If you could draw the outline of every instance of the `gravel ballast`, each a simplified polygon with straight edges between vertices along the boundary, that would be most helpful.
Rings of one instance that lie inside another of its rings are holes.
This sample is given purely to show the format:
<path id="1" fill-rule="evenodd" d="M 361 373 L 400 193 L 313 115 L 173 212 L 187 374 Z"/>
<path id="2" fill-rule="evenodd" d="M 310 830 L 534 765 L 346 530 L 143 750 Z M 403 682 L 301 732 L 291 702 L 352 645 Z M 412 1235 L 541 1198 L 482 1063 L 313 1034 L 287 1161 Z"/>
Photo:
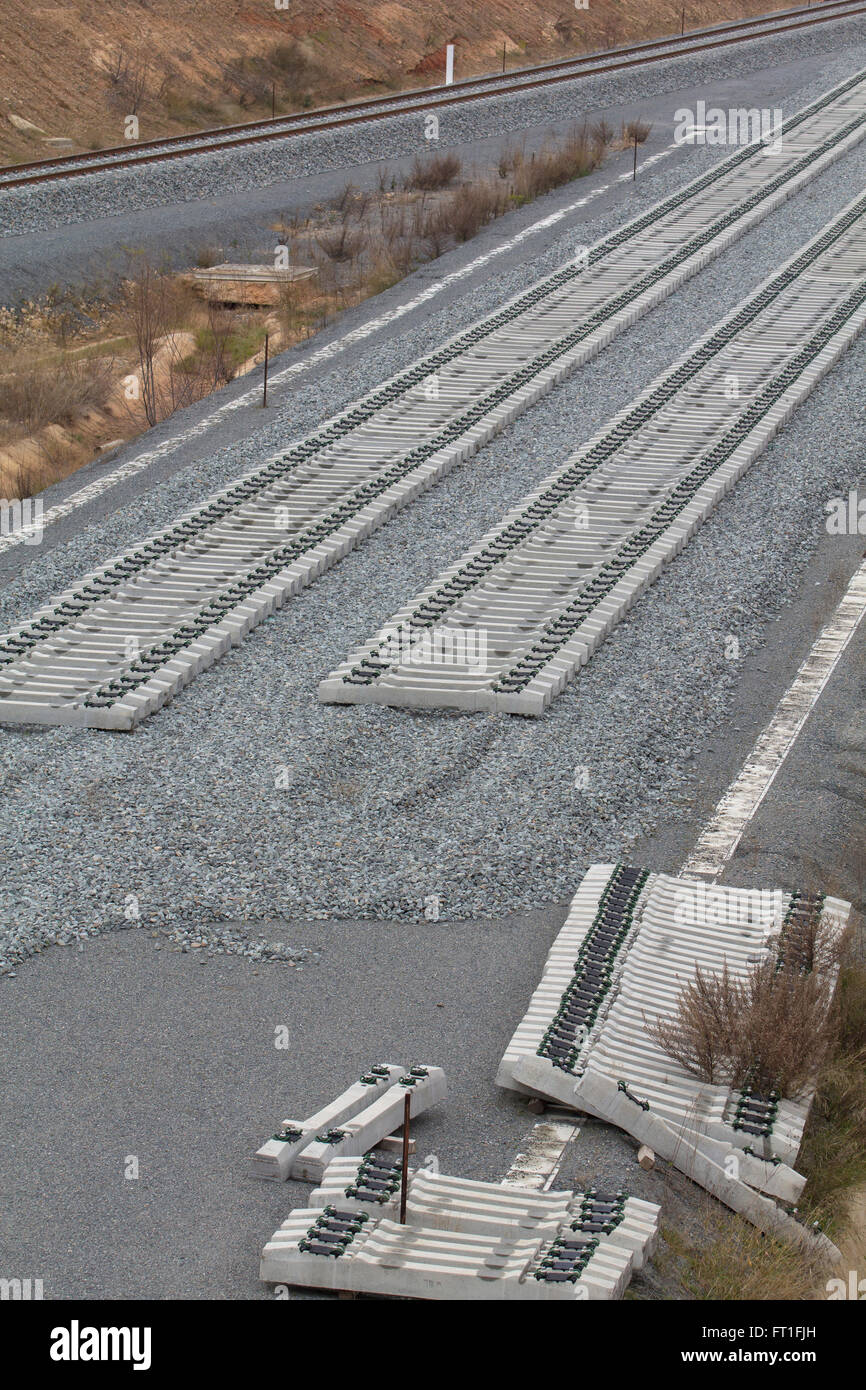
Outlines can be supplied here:
<path id="1" fill-rule="evenodd" d="M 314 691 L 322 676 L 424 584 L 830 218 L 864 182 L 866 150 L 863 145 L 825 173 L 509 429 L 292 602 L 131 737 L 70 729 L 0 729 L 5 796 L 1 840 L 7 867 L 0 889 L 1 963 L 7 966 L 51 940 L 136 925 L 170 933 L 178 945 L 303 961 L 311 941 L 327 947 L 327 929 L 311 927 L 306 942 L 287 942 L 273 921 L 334 917 L 449 921 L 514 912 L 569 897 L 588 862 L 627 857 L 629 845 L 689 800 L 689 763 L 729 710 L 739 664 L 726 658 L 727 637 L 738 637 L 741 665 L 758 646 L 766 624 L 791 597 L 823 531 L 825 502 L 859 481 L 865 400 L 863 339 L 843 359 L 713 517 L 542 720 L 319 706 Z M 2 597 L 0 627 L 11 625 L 92 566 L 170 518 L 561 261 L 574 249 L 568 233 L 530 265 L 517 268 L 397 339 L 371 347 L 348 369 L 298 392 L 257 435 L 188 471 L 28 566 Z M 849 54 L 797 101 L 800 105 L 855 68 L 857 55 Z M 624 211 L 586 224 L 588 242 L 625 219 Z M 664 167 L 646 179 L 648 201 L 668 192 Z M 711 154 L 696 151 L 695 174 Z"/>

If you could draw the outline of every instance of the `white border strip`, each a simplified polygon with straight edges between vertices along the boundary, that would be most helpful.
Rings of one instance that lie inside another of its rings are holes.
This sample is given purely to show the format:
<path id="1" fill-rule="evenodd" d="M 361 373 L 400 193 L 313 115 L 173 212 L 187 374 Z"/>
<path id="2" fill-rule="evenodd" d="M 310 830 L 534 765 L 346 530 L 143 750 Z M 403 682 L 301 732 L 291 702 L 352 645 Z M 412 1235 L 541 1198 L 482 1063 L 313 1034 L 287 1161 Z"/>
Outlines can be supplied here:
<path id="1" fill-rule="evenodd" d="M 818 637 L 788 690 L 780 701 L 770 722 L 761 734 L 738 776 L 721 799 L 681 871 L 682 875 L 718 878 L 733 855 L 749 823 L 762 803 L 866 613 L 866 564 L 865 560 L 853 577 L 835 612 Z"/>

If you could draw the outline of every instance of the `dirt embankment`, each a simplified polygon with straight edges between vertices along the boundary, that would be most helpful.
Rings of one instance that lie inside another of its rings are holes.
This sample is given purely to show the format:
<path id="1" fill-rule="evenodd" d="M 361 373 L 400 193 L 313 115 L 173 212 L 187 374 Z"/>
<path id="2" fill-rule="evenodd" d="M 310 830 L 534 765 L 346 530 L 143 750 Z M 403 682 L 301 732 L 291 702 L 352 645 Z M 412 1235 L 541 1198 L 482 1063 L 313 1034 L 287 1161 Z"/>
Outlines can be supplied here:
<path id="1" fill-rule="evenodd" d="M 680 30 L 682 0 L 595 0 L 584 10 L 565 0 L 435 0 L 419 5 L 404 0 L 331 1 L 281 0 L 65 0 L 61 3 L 24 5 L 0 0 L 0 160 L 8 163 L 48 156 L 53 152 L 124 143 L 126 117 L 136 114 L 142 139 L 267 115 L 272 107 L 284 112 L 379 90 L 430 84 L 444 69 L 446 43 L 455 42 L 457 77 L 500 68 L 504 57 L 511 66 Z M 776 0 L 689 0 L 686 10 L 688 27 L 784 8 Z"/>

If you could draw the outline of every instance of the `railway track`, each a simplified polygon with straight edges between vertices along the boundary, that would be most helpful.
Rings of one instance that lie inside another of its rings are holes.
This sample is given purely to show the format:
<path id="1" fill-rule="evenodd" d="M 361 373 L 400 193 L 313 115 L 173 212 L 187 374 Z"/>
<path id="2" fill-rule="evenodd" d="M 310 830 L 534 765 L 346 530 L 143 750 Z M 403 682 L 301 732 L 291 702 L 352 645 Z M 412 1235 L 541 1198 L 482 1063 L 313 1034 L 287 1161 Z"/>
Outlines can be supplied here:
<path id="1" fill-rule="evenodd" d="M 559 693 L 775 434 L 797 405 L 861 330 L 866 319 L 866 198 L 861 197 L 518 506 L 494 529 L 319 687 L 320 699 L 336 702 L 483 709 L 539 716 Z"/>
<path id="2" fill-rule="evenodd" d="M 165 138 L 0 168 L 0 191 L 139 166 L 351 126 L 415 111 L 423 112 L 497 96 L 513 95 L 586 76 L 599 76 L 667 58 L 705 52 L 752 40 L 791 32 L 866 13 L 865 0 L 827 0 L 819 9 L 802 7 L 774 15 L 720 25 L 679 36 L 645 42 L 602 53 L 582 55 L 534 67 L 463 80 L 447 87 L 364 99 L 307 113 L 201 131 L 195 134 Z"/>
<path id="3" fill-rule="evenodd" d="M 622 330 L 866 134 L 866 72 L 831 91 L 785 123 L 777 152 L 759 142 L 747 147 L 608 237 L 495 313 L 408 368 L 302 441 L 167 528 L 89 575 L 0 641 L 0 722 L 83 725 L 128 730 L 157 709 L 261 621 L 460 461 L 464 459 Z M 340 700 L 379 699 L 386 690 L 381 669 L 363 666 L 364 680 L 351 679 L 354 662 L 327 686 Z M 494 698 L 522 711 L 530 706 L 537 688 L 530 681 L 528 691 L 496 693 Z"/>

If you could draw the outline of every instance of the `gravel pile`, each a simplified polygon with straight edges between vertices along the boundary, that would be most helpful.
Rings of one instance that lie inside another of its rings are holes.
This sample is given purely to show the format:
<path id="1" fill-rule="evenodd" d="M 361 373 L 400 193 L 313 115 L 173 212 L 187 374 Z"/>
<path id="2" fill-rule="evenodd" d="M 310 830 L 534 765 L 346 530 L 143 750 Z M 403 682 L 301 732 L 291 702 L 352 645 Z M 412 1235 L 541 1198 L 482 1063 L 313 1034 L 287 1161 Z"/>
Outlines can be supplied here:
<path id="1" fill-rule="evenodd" d="M 759 644 L 766 624 L 792 596 L 823 531 L 824 502 L 859 481 L 866 405 L 866 340 L 858 342 L 585 671 L 541 720 L 319 705 L 314 694 L 320 678 L 711 325 L 828 220 L 865 181 L 866 149 L 863 145 L 778 211 L 487 447 L 315 584 L 132 736 L 68 729 L 0 729 L 4 800 L 0 844 L 5 866 L 0 888 L 0 966 L 9 965 L 47 943 L 137 926 L 168 934 L 174 946 L 301 962 L 327 943 L 327 931 L 309 924 L 330 917 L 450 921 L 502 914 L 568 898 L 590 861 L 627 857 L 630 845 L 689 803 L 691 761 L 724 722 L 738 670 L 725 656 L 726 637 L 738 636 L 742 663 Z M 184 472 L 128 509 L 32 562 L 1 599 L 0 628 L 15 622 L 95 563 L 156 527 L 418 354 L 564 259 L 572 247 L 567 233 L 530 266 L 519 267 L 390 343 L 370 346 L 352 368 L 298 392 L 256 436 Z M 587 224 L 588 241 L 625 218 L 623 213 Z M 667 191 L 663 165 L 645 194 L 652 201 Z"/>
<path id="2" fill-rule="evenodd" d="M 424 117 L 420 112 L 378 121 L 370 126 L 352 127 L 226 152 L 218 152 L 160 165 L 151 165 L 5 192 L 0 217 L 0 234 L 12 235 L 163 205 L 242 192 L 294 178 L 378 160 L 395 159 L 431 150 L 424 133 Z M 578 81 L 440 110 L 440 139 L 443 146 L 521 131 L 532 124 L 581 119 L 584 114 L 619 105 L 636 103 L 693 87 L 700 92 L 714 83 L 807 58 L 821 68 L 820 91 L 829 84 L 823 77 L 837 65 L 838 51 L 843 43 L 850 58 L 844 71 L 854 71 L 851 56 L 866 38 L 866 19 L 852 18 L 777 38 L 766 38 L 699 57 L 669 59 L 625 73 Z M 767 94 L 766 106 L 778 104 Z"/>

